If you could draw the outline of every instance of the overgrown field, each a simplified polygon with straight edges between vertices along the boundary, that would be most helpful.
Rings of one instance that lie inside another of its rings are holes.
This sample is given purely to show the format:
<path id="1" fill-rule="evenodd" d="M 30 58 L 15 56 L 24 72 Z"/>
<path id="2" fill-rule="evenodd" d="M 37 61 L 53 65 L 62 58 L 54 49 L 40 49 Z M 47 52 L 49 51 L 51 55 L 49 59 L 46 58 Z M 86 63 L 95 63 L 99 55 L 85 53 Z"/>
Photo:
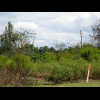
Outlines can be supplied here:
<path id="1" fill-rule="evenodd" d="M 8 57 L 7 55 L 0 55 L 0 84 L 16 86 L 23 84 L 27 81 L 28 77 L 32 77 L 36 79 L 43 79 L 49 82 L 54 82 L 52 83 L 58 84 L 64 82 L 71 82 L 79 80 L 86 80 L 87 73 L 89 64 L 91 64 L 90 78 L 95 80 L 100 79 L 100 51 L 98 48 L 92 47 L 85 47 L 82 49 L 80 49 L 80 54 L 78 54 L 70 52 L 64 52 L 66 53 L 61 52 L 57 53 L 58 54 L 47 52 L 46 52 L 42 54 L 36 57 L 34 62 L 35 53 L 31 58 L 30 56 L 26 56 L 23 54 L 16 54 L 12 57 Z"/>

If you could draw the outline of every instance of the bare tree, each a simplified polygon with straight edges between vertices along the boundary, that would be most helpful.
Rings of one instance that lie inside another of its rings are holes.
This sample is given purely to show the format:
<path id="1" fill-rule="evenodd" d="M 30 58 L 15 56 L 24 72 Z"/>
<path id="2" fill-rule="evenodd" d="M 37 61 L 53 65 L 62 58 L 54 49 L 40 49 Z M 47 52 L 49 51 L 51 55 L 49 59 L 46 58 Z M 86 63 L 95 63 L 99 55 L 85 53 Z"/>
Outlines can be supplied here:
<path id="1" fill-rule="evenodd" d="M 66 47 L 67 45 L 64 43 L 59 43 L 58 45 L 57 43 L 58 51 L 59 49 L 62 53 L 63 51 Z"/>
<path id="2" fill-rule="evenodd" d="M 92 37 L 95 42 L 96 42 L 95 45 L 99 47 L 100 47 L 100 19 L 99 19 L 95 22 L 97 23 L 91 26 L 93 34 Z"/>

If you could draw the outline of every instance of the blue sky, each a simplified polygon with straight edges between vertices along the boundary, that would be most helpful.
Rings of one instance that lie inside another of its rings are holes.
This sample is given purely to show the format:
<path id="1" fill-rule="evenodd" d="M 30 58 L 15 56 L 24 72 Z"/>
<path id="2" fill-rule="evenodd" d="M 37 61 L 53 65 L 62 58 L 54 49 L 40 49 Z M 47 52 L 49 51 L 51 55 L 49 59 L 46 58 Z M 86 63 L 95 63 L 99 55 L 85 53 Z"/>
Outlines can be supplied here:
<path id="1" fill-rule="evenodd" d="M 91 27 L 96 21 L 96 19 L 100 18 L 100 12 L 0 12 L 0 34 L 2 34 L 4 30 L 5 26 L 7 26 L 7 22 L 10 21 L 11 21 L 14 26 L 15 30 L 22 28 L 29 30 L 31 29 L 31 31 L 35 31 L 35 33 L 37 33 L 35 41 L 35 46 L 39 47 L 42 46 L 46 46 L 44 45 L 50 46 L 48 47 L 54 46 L 54 41 L 57 40 L 59 44 L 60 43 L 66 43 L 70 42 L 72 45 L 76 44 L 80 42 L 80 30 L 82 30 L 83 34 L 83 41 L 88 41 L 89 35 L 90 34 L 92 34 Z"/>

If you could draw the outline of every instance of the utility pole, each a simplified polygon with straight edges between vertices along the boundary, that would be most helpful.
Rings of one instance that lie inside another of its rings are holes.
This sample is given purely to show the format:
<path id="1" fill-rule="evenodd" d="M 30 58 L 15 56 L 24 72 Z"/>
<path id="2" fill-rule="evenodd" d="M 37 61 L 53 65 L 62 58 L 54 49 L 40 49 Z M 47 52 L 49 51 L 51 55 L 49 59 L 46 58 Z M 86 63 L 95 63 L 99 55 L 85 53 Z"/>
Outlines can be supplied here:
<path id="1" fill-rule="evenodd" d="M 36 37 L 35 38 L 36 33 L 33 33 L 33 52 L 34 50 L 34 40 Z"/>
<path id="2" fill-rule="evenodd" d="M 82 47 L 82 36 L 83 34 L 81 30 L 80 29 L 80 33 L 81 41 L 81 49 Z"/>
<path id="3" fill-rule="evenodd" d="M 58 45 L 57 40 L 54 40 L 55 49 L 58 50 Z"/>
<path id="4" fill-rule="evenodd" d="M 33 53 L 34 51 L 34 41 L 36 37 L 35 38 L 36 33 L 31 33 L 33 40 Z"/>

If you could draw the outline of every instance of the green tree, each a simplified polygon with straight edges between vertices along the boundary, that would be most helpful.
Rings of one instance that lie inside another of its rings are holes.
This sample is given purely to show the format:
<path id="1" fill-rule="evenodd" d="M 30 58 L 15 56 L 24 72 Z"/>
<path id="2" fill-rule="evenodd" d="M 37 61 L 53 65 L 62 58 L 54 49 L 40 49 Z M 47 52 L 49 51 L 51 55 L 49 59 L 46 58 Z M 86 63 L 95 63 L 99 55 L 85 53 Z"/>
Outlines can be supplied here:
<path id="1" fill-rule="evenodd" d="M 49 47 L 47 46 L 43 46 L 45 47 L 40 47 L 39 50 L 40 54 L 42 54 L 49 51 Z"/>
<path id="2" fill-rule="evenodd" d="M 51 52 L 55 53 L 56 51 L 54 47 L 50 47 L 49 50 Z"/>
<path id="3" fill-rule="evenodd" d="M 23 48 L 22 49 L 22 53 L 28 56 L 32 56 L 34 52 L 33 51 L 33 45 L 31 44 L 25 44 Z"/>
<path id="4" fill-rule="evenodd" d="M 18 34 L 14 33 L 13 26 L 10 21 L 9 23 L 8 21 L 8 28 L 6 25 L 4 33 L 1 35 L 0 36 L 0 43 L 1 49 L 1 53 L 6 53 L 11 56 L 12 55 L 15 53 L 15 50 L 17 46 Z"/>

